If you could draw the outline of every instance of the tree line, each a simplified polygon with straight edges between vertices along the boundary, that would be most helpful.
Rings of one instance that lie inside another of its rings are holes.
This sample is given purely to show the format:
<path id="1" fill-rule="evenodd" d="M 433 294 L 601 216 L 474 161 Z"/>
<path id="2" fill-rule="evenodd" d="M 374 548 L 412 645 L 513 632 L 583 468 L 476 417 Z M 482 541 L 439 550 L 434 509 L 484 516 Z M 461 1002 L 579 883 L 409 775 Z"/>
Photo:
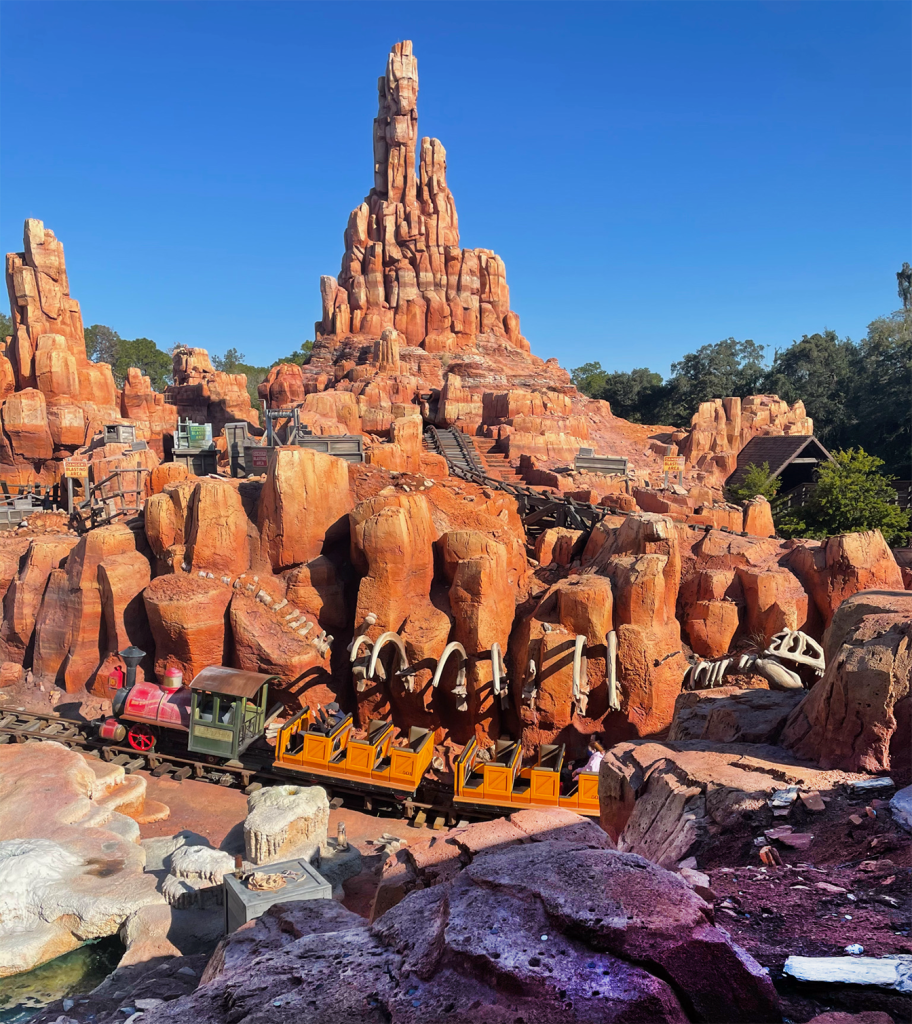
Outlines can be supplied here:
<path id="1" fill-rule="evenodd" d="M 123 388 L 129 368 L 136 367 L 149 378 L 152 389 L 161 392 L 173 382 L 173 348 L 167 352 L 158 347 L 155 342 L 148 338 L 124 339 L 114 330 L 104 325 L 96 324 L 85 329 L 84 333 L 88 358 L 94 361 L 110 363 L 117 388 Z M 313 345 L 313 341 L 306 341 L 288 356 L 275 360 L 267 366 L 248 364 L 244 353 L 233 347 L 228 349 L 223 356 L 215 355 L 210 358 L 215 370 L 235 374 L 246 374 L 247 388 L 253 407 L 259 409 L 257 386 L 266 379 L 270 369 L 280 363 L 295 363 L 302 365 L 308 361 Z"/>
<path id="2" fill-rule="evenodd" d="M 765 346 L 732 338 L 703 346 L 674 363 L 667 379 L 645 367 L 626 372 L 607 372 L 599 362 L 589 362 L 570 371 L 575 384 L 585 395 L 609 401 L 615 415 L 640 423 L 687 427 L 701 402 L 714 398 L 774 393 L 791 404 L 801 399 L 814 423 L 815 434 L 829 450 L 859 447 L 882 460 L 887 472 L 901 479 L 912 479 L 912 404 L 909 397 L 912 378 L 912 312 L 901 311 L 874 320 L 859 343 L 839 336 L 831 330 L 804 336 L 783 350 L 775 350 L 771 363 L 764 361 Z"/>

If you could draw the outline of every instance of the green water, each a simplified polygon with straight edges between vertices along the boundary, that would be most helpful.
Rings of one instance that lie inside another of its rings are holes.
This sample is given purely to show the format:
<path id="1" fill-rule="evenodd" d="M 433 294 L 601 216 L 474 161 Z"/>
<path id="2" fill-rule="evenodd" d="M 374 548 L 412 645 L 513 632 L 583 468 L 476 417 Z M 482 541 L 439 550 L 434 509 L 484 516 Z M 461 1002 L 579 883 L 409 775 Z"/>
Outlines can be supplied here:
<path id="1" fill-rule="evenodd" d="M 0 1024 L 21 1024 L 31 1019 L 33 1015 L 54 1001 L 68 996 L 76 998 L 89 992 L 102 982 L 115 968 L 124 952 L 123 944 L 114 936 L 89 943 L 30 971 L 0 980 Z"/>

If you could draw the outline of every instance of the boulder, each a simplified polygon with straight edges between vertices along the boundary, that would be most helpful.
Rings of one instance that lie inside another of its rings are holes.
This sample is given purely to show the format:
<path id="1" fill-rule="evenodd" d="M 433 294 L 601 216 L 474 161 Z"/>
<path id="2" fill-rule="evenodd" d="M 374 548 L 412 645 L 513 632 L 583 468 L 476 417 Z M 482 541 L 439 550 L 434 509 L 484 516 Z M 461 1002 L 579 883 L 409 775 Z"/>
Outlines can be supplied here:
<path id="1" fill-rule="evenodd" d="M 152 470 L 150 477 L 150 487 L 153 495 L 161 493 L 168 484 L 175 483 L 187 479 L 190 475 L 189 470 L 183 462 L 163 462 Z"/>
<path id="2" fill-rule="evenodd" d="M 231 482 L 205 478 L 196 483 L 191 497 L 184 531 L 186 538 L 186 558 L 194 574 L 201 571 L 210 572 L 217 577 L 225 575 L 233 578 L 246 571 L 250 564 L 248 537 L 248 521 L 238 489 Z"/>
<path id="3" fill-rule="evenodd" d="M 824 626 L 829 626 L 837 609 L 847 597 L 864 590 L 903 590 L 903 583 L 900 568 L 879 530 L 833 536 L 822 542 L 802 542 L 793 549 L 787 565 L 798 577 L 803 587 L 811 597 L 823 621 Z"/>
<path id="4" fill-rule="evenodd" d="M 756 827 L 766 826 L 772 817 L 767 802 L 775 792 L 792 786 L 821 791 L 834 787 L 837 776 L 808 766 L 780 747 L 763 744 L 729 743 L 702 740 L 662 741 L 643 740 L 619 744 L 608 750 L 600 767 L 599 794 L 602 827 L 617 841 L 618 849 L 636 853 L 671 869 L 688 857 L 711 859 L 722 838 L 728 843 L 739 842 L 745 851 L 750 849 Z"/>
<path id="5" fill-rule="evenodd" d="M 785 567 L 774 565 L 765 567 L 737 566 L 736 572 L 743 591 L 746 616 L 746 632 L 757 645 L 768 644 L 772 637 L 783 629 L 804 630 L 808 626 L 809 597 L 796 576 Z"/>
<path id="6" fill-rule="evenodd" d="M 100 527 L 89 532 L 74 546 L 66 561 L 66 586 L 52 589 L 50 582 L 45 592 L 37 627 L 43 634 L 45 626 L 58 622 L 64 629 L 40 638 L 42 649 L 47 649 L 46 641 L 66 637 L 69 643 L 63 648 L 62 681 L 68 692 L 75 692 L 86 687 L 96 672 L 107 650 L 103 627 L 104 610 L 99 568 L 103 563 L 113 568 L 115 563 L 130 572 L 138 572 L 140 580 L 147 580 L 148 564 L 144 557 L 136 551 L 136 537 L 128 527 L 122 523 Z M 124 594 L 120 612 L 121 616 L 132 598 Z"/>
<path id="7" fill-rule="evenodd" d="M 5 601 L 0 629 L 0 651 L 8 658 L 21 664 L 32 641 L 36 622 L 50 572 L 63 566 L 70 552 L 79 538 L 69 535 L 52 535 L 36 537 L 30 541 L 23 568 L 10 585 Z"/>
<path id="8" fill-rule="evenodd" d="M 396 494 L 368 499 L 357 506 L 351 514 L 352 563 L 366 573 L 359 586 L 355 622 L 362 622 L 370 613 L 378 618 L 374 627 L 377 634 L 386 630 L 398 631 L 408 615 L 422 606 L 427 606 L 434 572 L 433 543 L 435 534 L 427 498 L 421 494 Z"/>
<path id="9" fill-rule="evenodd" d="M 755 537 L 774 537 L 776 533 L 770 503 L 765 497 L 758 495 L 747 502 L 744 507 L 743 520 L 743 532 Z"/>
<path id="10" fill-rule="evenodd" d="M 742 592 L 733 570 L 728 570 L 698 567 L 682 585 L 679 594 L 679 604 L 682 626 L 689 636 L 691 649 L 702 658 L 719 658 L 730 650 L 733 639 L 739 628 L 743 604 Z"/>
<path id="11" fill-rule="evenodd" d="M 110 652 L 119 651 L 131 645 L 152 654 L 152 639 L 142 595 L 151 578 L 151 569 L 147 558 L 138 551 L 132 551 L 110 558 L 98 566 L 98 575 L 105 625 L 105 647 Z"/>
<path id="12" fill-rule="evenodd" d="M 611 533 L 590 563 L 589 570 L 610 577 L 614 599 L 614 617 L 617 636 L 617 667 L 622 711 L 632 732 L 638 735 L 649 735 L 670 725 L 676 698 L 688 666 L 683 652 L 680 626 L 675 614 L 681 576 L 681 554 L 677 531 L 672 519 L 652 513 L 640 513 L 627 516 L 619 528 Z"/>
<path id="13" fill-rule="evenodd" d="M 9 440 L 14 456 L 30 462 L 38 462 L 51 459 L 53 455 L 53 442 L 49 428 L 45 395 L 40 391 L 30 387 L 9 396 L 3 404 L 0 414 L 4 431 Z"/>
<path id="14" fill-rule="evenodd" d="M 682 692 L 676 700 L 673 720 L 668 735 L 669 740 L 703 740 L 721 743 L 751 743 L 776 744 L 788 716 L 805 697 L 804 690 L 774 691 L 762 688 L 750 689 L 739 689 L 735 687 L 721 687 L 713 690 Z"/>
<path id="15" fill-rule="evenodd" d="M 340 629 L 348 624 L 351 612 L 346 602 L 343 582 L 339 577 L 334 564 L 325 556 L 319 556 L 310 562 L 295 569 L 288 574 L 286 598 L 290 604 L 313 616 L 324 629 Z"/>
<path id="16" fill-rule="evenodd" d="M 818 762 L 822 767 L 871 772 L 889 771 L 896 755 L 907 764 L 912 743 L 909 708 L 912 673 L 912 592 L 876 590 L 851 595 L 838 608 L 824 637 L 826 672 L 792 713 L 783 731 L 781 743 L 802 757 Z"/>
<path id="17" fill-rule="evenodd" d="M 636 1020 L 685 1024 L 693 1013 L 706 1022 L 778 1021 L 778 1001 L 767 973 L 712 923 L 712 909 L 678 877 L 639 857 L 606 848 L 594 827 L 578 833 L 564 820 L 531 836 L 511 822 L 488 822 L 461 830 L 464 863 L 431 886 L 412 891 L 371 925 L 328 900 L 275 905 L 253 924 L 227 937 L 216 951 L 198 989 L 189 996 L 145 1012 L 149 1024 L 190 1019 L 206 1022 L 224 1019 L 226 1001 L 251 1024 L 270 1019 L 277 1005 L 290 1018 L 305 1014 L 313 1024 L 334 1024 L 341 1020 L 420 1022 L 441 1020 L 539 1024 L 565 1019 L 587 1024 Z M 255 962 L 256 987 L 248 983 Z"/>
<path id="18" fill-rule="evenodd" d="M 471 661 L 467 669 L 468 713 L 477 724 L 475 728 L 492 742 L 500 736 L 500 702 L 495 699 L 492 688 L 493 668 L 491 658 L 485 656 L 496 642 L 502 653 L 506 653 L 513 620 L 516 595 L 507 578 L 507 552 L 503 545 L 491 540 L 488 546 L 489 553 L 458 562 L 449 591 L 449 602 L 453 615 L 453 638 L 461 643 L 468 652 L 477 652 L 481 656 Z"/>
<path id="19" fill-rule="evenodd" d="M 328 659 L 314 644 L 321 631 L 313 625 L 312 620 L 299 619 L 295 626 L 304 628 L 310 623 L 312 627 L 305 637 L 288 626 L 281 617 L 250 594 L 242 591 L 236 591 L 231 599 L 229 617 L 236 666 L 248 671 L 278 675 L 285 684 L 300 683 L 303 676 L 311 687 L 323 677 L 323 682 L 329 683 Z M 311 698 L 316 700 L 318 695 L 310 691 Z"/>
<path id="20" fill-rule="evenodd" d="M 268 470 L 258 504 L 258 524 L 264 552 L 276 571 L 312 561 L 323 552 L 324 546 L 345 538 L 348 523 L 347 515 L 353 505 L 349 485 L 348 465 L 344 460 L 302 448 L 283 448 L 277 450 Z"/>
<path id="21" fill-rule="evenodd" d="M 536 540 L 534 549 L 536 561 L 545 566 L 553 564 L 568 566 L 582 551 L 585 541 L 585 534 L 581 531 L 555 527 L 544 530 Z"/>

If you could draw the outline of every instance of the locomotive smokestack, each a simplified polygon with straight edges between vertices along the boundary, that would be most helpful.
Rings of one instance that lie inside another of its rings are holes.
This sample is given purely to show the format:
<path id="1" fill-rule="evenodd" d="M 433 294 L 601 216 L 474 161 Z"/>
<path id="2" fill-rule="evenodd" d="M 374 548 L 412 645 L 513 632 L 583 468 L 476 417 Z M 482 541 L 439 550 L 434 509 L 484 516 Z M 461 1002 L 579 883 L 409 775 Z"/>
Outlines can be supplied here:
<path id="1" fill-rule="evenodd" d="M 147 653 L 135 646 L 131 646 L 118 653 L 125 663 L 126 669 L 125 689 L 130 689 L 135 685 L 136 679 L 136 668 Z"/>

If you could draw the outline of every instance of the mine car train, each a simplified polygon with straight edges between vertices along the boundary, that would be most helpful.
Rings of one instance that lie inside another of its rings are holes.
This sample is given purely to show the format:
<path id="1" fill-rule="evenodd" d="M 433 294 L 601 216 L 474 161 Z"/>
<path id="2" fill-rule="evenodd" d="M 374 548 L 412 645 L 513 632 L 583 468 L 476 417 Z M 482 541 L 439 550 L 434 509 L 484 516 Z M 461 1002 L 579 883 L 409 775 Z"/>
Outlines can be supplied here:
<path id="1" fill-rule="evenodd" d="M 114 679 L 113 716 L 102 723 L 98 734 L 103 741 L 127 744 L 138 752 L 151 752 L 158 739 L 211 761 L 301 778 L 310 782 L 353 791 L 394 804 L 440 806 L 443 801 L 453 811 L 468 816 L 503 813 L 514 809 L 563 807 L 587 816 L 598 816 L 597 772 L 569 772 L 563 745 L 542 745 L 535 764 L 523 767 L 520 743 L 509 739 L 499 740 L 493 749 L 483 752 L 474 738 L 458 756 L 451 789 L 426 777 L 435 751 L 433 731 L 415 727 L 402 736 L 390 721 L 370 721 L 365 738 L 354 738 L 352 717 L 333 704 L 305 709 L 277 726 L 274 751 L 265 741 L 266 730 L 282 713 L 281 703 L 269 709 L 268 694 L 272 676 L 215 666 L 204 668 L 185 688 L 180 671 L 169 669 L 162 684 L 135 681 L 135 669 L 142 651 L 122 652 L 127 668 L 124 679 Z"/>

